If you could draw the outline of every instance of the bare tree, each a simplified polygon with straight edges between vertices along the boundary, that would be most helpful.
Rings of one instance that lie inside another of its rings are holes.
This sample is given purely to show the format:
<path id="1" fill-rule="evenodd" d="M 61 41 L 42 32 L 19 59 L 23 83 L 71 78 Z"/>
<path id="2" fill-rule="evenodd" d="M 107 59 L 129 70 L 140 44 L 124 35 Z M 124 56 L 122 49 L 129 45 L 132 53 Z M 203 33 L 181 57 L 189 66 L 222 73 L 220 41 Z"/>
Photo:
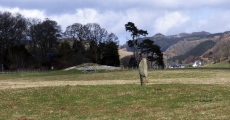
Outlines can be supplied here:
<path id="1" fill-rule="evenodd" d="M 108 35 L 106 39 L 106 42 L 113 42 L 118 45 L 119 45 L 119 40 L 117 36 L 113 33 L 112 33 L 108 34 Z"/>
<path id="2" fill-rule="evenodd" d="M 48 54 L 49 53 L 55 53 L 53 52 L 57 51 L 57 44 L 58 46 L 57 39 L 59 35 L 60 37 L 60 33 L 61 31 L 60 27 L 56 22 L 52 20 L 47 19 L 42 22 L 38 22 L 37 24 L 31 25 L 30 29 L 31 31 L 31 36 L 30 36 L 36 51 L 34 52 L 35 56 L 39 56 L 39 62 L 43 64 L 47 63 L 46 62 L 46 57 Z"/>
<path id="3" fill-rule="evenodd" d="M 0 50 L 1 60 L 2 64 L 17 64 L 16 59 L 14 59 L 14 55 L 12 52 L 12 48 L 13 50 L 14 46 L 18 46 L 23 43 L 26 39 L 26 32 L 25 32 L 27 24 L 26 19 L 20 14 L 12 14 L 9 12 L 3 12 L 5 13 L 0 13 Z M 3 56 L 5 56 L 5 60 L 4 62 Z M 3 54 L 6 53 L 5 55 Z"/>
<path id="4" fill-rule="evenodd" d="M 27 32 L 27 39 L 29 43 L 29 45 L 28 49 L 31 54 L 36 54 L 37 50 L 38 52 L 37 47 L 37 42 L 38 42 L 35 36 L 36 36 L 36 26 L 41 23 L 41 20 L 39 19 L 28 19 L 27 22 L 28 24 L 26 34 Z"/>
<path id="5" fill-rule="evenodd" d="M 101 55 L 102 54 L 104 54 L 100 51 L 103 51 L 104 47 L 105 46 L 101 46 L 99 50 L 99 44 L 100 44 L 106 41 L 107 34 L 108 34 L 106 30 L 103 28 L 101 28 L 99 24 L 95 23 L 89 23 L 85 26 L 89 29 L 90 33 L 87 38 L 90 42 L 90 56 L 92 56 L 92 60 L 97 63 L 100 63 Z"/>
<path id="6" fill-rule="evenodd" d="M 66 35 L 74 40 L 76 40 L 81 41 L 86 40 L 87 36 L 89 33 L 89 31 L 87 27 L 86 26 L 79 23 L 74 23 L 74 24 L 67 27 L 65 32 L 65 36 Z"/>
<path id="7" fill-rule="evenodd" d="M 87 26 L 83 25 L 79 23 L 74 23 L 74 24 L 67 27 L 65 33 L 65 35 L 69 38 L 74 41 L 73 44 L 73 49 L 75 49 L 75 51 L 81 53 L 79 54 L 83 54 L 85 50 L 85 46 L 84 48 L 88 35 L 90 34 L 90 32 Z"/>

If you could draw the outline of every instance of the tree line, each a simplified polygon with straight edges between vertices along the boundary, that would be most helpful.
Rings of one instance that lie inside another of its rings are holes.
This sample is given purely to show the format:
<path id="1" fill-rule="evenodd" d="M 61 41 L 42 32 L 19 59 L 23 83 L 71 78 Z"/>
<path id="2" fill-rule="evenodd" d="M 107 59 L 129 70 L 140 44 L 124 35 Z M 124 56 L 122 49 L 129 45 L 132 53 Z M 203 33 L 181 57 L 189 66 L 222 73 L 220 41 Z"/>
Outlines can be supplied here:
<path id="1" fill-rule="evenodd" d="M 117 36 L 113 33 L 108 33 L 108 31 L 96 23 L 90 23 L 83 25 L 79 23 L 75 23 L 68 26 L 64 32 L 62 32 L 61 27 L 56 21 L 49 19 L 42 20 L 33 18 L 26 18 L 19 13 L 15 14 L 8 12 L 0 12 L 0 63 L 5 70 L 30 69 L 50 69 L 52 66 L 56 69 L 61 69 L 75 65 L 81 64 L 86 62 L 90 62 L 107 65 L 116 66 L 120 65 L 118 50 L 119 40 Z"/>

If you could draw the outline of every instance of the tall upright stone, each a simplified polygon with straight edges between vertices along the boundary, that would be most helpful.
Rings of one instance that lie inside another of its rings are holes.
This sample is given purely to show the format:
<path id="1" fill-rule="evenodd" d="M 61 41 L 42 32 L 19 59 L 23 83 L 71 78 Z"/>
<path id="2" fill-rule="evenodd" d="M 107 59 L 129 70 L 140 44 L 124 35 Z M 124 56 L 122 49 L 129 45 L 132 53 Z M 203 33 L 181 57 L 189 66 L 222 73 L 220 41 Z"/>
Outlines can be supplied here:
<path id="1" fill-rule="evenodd" d="M 146 84 L 144 83 L 148 83 L 147 77 L 148 75 L 147 69 L 148 70 L 147 62 L 146 58 L 142 58 L 141 62 L 139 64 L 139 69 L 140 79 L 141 85 Z"/>

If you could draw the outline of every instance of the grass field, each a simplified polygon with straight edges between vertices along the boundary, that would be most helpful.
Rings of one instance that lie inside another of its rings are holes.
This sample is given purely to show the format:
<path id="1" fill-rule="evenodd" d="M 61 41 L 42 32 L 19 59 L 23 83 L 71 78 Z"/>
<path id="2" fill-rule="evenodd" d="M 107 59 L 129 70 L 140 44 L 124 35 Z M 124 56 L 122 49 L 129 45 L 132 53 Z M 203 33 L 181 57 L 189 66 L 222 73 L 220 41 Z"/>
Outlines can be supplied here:
<path id="1" fill-rule="evenodd" d="M 0 83 L 2 82 L 9 81 L 13 83 L 18 81 L 23 82 L 28 82 L 32 83 L 37 82 L 46 82 L 71 81 L 77 82 L 86 81 L 90 82 L 99 81 L 115 81 L 119 80 L 134 81 L 134 84 L 126 83 L 118 85 L 114 84 L 94 85 L 81 85 L 71 86 L 73 85 L 52 86 L 14 89 L 8 88 L 0 90 L 0 120 L 16 120 L 14 119 L 25 120 L 52 119 L 56 120 L 95 119 L 93 120 L 110 119 L 164 119 L 230 119 L 229 109 L 230 109 L 230 69 L 177 69 L 175 70 L 169 70 L 149 71 L 149 78 L 150 84 L 144 86 L 140 86 L 137 71 L 128 70 L 122 71 L 99 71 L 96 73 L 91 73 L 85 74 L 79 71 L 69 71 L 65 72 L 61 71 L 57 71 L 41 73 L 20 73 L 16 74 L 0 75 Z"/>
<path id="2" fill-rule="evenodd" d="M 136 70 L 130 70 L 110 71 L 97 71 L 95 74 L 94 72 L 88 73 L 85 74 L 84 72 L 75 70 L 71 70 L 69 71 L 61 71 L 41 72 L 36 72 L 32 73 L 26 72 L 21 72 L 14 74 L 1 74 L 0 81 L 3 80 L 7 80 L 28 81 L 52 81 L 56 80 L 63 81 L 76 81 L 103 80 L 134 80 L 139 79 L 138 71 Z M 150 70 L 149 73 L 148 78 L 151 79 L 165 79 L 184 78 L 210 78 L 217 77 L 228 76 L 230 69 L 222 69 L 216 68 L 218 69 L 212 69 L 206 68 L 204 69 L 178 69 L 158 70 Z"/>
<path id="3" fill-rule="evenodd" d="M 230 68 L 230 63 L 228 62 L 221 62 L 219 63 L 213 64 L 209 64 L 204 67 L 211 68 Z"/>

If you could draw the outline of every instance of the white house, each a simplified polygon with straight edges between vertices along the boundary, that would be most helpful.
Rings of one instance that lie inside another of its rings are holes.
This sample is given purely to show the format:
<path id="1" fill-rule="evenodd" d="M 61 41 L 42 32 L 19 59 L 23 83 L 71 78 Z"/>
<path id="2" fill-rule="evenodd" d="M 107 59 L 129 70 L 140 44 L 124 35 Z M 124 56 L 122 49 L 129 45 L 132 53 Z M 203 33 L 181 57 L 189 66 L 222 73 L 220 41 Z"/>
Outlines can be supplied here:
<path id="1" fill-rule="evenodd" d="M 202 64 L 200 60 L 196 60 L 192 66 L 194 67 L 198 67 L 202 65 Z"/>

